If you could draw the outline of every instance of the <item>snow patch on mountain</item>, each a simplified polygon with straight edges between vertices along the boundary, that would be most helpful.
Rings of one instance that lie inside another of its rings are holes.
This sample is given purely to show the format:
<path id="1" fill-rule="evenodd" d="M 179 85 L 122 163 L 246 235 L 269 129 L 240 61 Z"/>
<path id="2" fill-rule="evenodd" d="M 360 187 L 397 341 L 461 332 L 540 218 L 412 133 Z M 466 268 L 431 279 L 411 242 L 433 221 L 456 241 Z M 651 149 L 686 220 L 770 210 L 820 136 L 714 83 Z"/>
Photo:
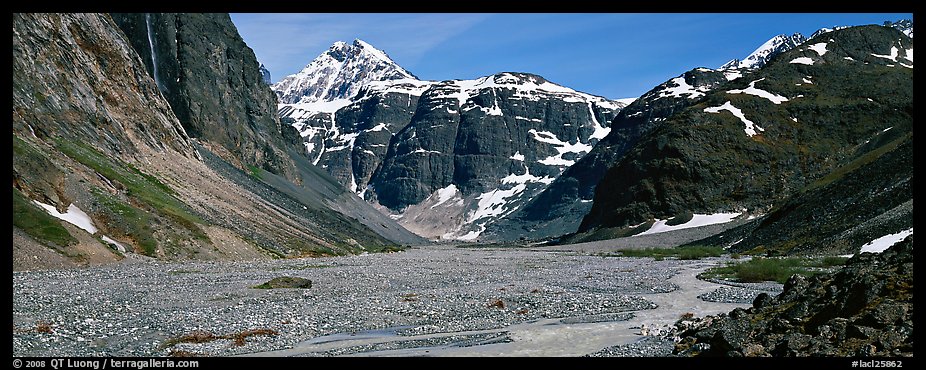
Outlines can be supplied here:
<path id="1" fill-rule="evenodd" d="M 58 212 L 54 206 L 35 200 L 32 201 L 52 216 L 67 222 L 77 227 L 86 231 L 91 234 L 95 234 L 97 230 L 93 223 L 91 218 L 83 211 L 73 203 L 69 204 L 68 209 L 63 213 Z"/>
<path id="2" fill-rule="evenodd" d="M 788 62 L 791 64 L 796 64 L 813 65 L 814 63 L 813 59 L 812 59 L 808 57 L 797 57 L 799 58 L 795 58 Z"/>
<path id="3" fill-rule="evenodd" d="M 889 55 L 881 55 L 872 53 L 871 55 L 878 58 L 881 58 L 890 60 L 896 63 L 897 62 L 897 58 L 899 55 L 899 50 L 896 46 L 892 46 Z M 913 55 L 912 54 L 912 49 L 909 54 Z"/>
<path id="4" fill-rule="evenodd" d="M 503 186 L 479 195 L 475 198 L 478 202 L 475 210 L 468 215 L 466 224 L 475 225 L 475 230 L 471 230 L 462 235 L 448 233 L 443 236 L 444 239 L 454 239 L 464 241 L 474 241 L 485 231 L 487 223 L 485 219 L 502 217 L 518 209 L 513 204 L 521 194 L 527 190 L 530 183 L 540 183 L 546 185 L 551 184 L 555 179 L 547 176 L 541 177 L 531 175 L 528 167 L 524 166 L 524 175 L 510 174 L 501 180 Z"/>
<path id="5" fill-rule="evenodd" d="M 660 233 L 677 230 L 730 222 L 742 214 L 740 213 L 718 213 L 716 214 L 694 214 L 691 220 L 685 223 L 678 225 L 667 225 L 668 220 L 656 220 L 652 226 L 648 230 L 632 236 L 637 236 Z"/>
<path id="6" fill-rule="evenodd" d="M 813 39 L 820 35 L 842 29 L 848 28 L 848 26 L 835 26 L 832 28 L 822 28 L 813 33 L 809 39 Z"/>
<path id="7" fill-rule="evenodd" d="M 894 244 L 904 239 L 908 236 L 913 234 L 913 228 L 912 228 L 893 234 L 889 234 L 873 240 L 862 246 L 859 253 L 880 253 L 887 249 Z"/>
<path id="8" fill-rule="evenodd" d="M 816 43 L 808 46 L 809 49 L 814 51 L 819 54 L 818 55 L 822 56 L 826 54 L 827 52 L 828 51 L 826 47 L 828 43 L 824 42 L 821 43 Z"/>
<path id="9" fill-rule="evenodd" d="M 487 76 L 472 80 L 450 80 L 441 82 L 435 89 L 439 89 L 440 93 L 431 97 L 438 98 L 456 98 L 459 106 L 474 109 L 478 107 L 468 105 L 468 100 L 487 89 L 502 89 L 513 90 L 514 97 L 526 100 L 537 101 L 544 97 L 557 97 L 566 102 L 583 103 L 590 103 L 602 108 L 611 109 L 619 109 L 627 105 L 617 101 L 612 101 L 602 97 L 580 92 L 573 89 L 552 83 L 537 76 L 526 74 L 503 73 Z M 494 111 L 494 107 L 483 107 Z"/>
<path id="10" fill-rule="evenodd" d="M 294 119 L 299 120 L 304 119 L 316 113 L 333 113 L 342 108 L 351 104 L 353 102 L 349 99 L 337 99 L 330 101 L 318 101 L 280 105 L 283 107 L 290 107 L 293 109 L 292 114 L 288 116 Z"/>
<path id="11" fill-rule="evenodd" d="M 766 99 L 777 105 L 789 100 L 786 97 L 775 94 L 769 92 L 755 87 L 756 83 L 765 79 L 763 78 L 758 80 L 752 81 L 746 89 L 742 89 L 728 90 L 727 93 L 734 94 L 742 94 L 740 93 L 761 97 Z"/>
<path id="12" fill-rule="evenodd" d="M 438 197 L 437 202 L 430 208 L 434 208 L 441 205 L 454 198 L 459 192 L 458 188 L 453 183 L 443 188 L 438 189 L 436 193 Z"/>
<path id="13" fill-rule="evenodd" d="M 436 82 L 432 81 L 423 81 L 412 78 L 404 78 L 400 79 L 380 81 L 371 81 L 365 84 L 364 87 L 368 93 L 362 99 L 368 98 L 376 93 L 382 94 L 391 93 L 396 93 L 414 96 L 420 96 Z"/>
<path id="14" fill-rule="evenodd" d="M 706 92 L 710 90 L 709 86 L 696 87 L 689 85 L 683 75 L 670 80 L 670 83 L 674 85 L 661 92 L 661 96 L 666 97 L 684 97 L 690 99 L 696 99 L 705 95 Z"/>
<path id="15" fill-rule="evenodd" d="M 728 70 L 723 71 L 725 78 L 729 81 L 731 81 L 736 79 L 742 77 L 742 72 L 738 70 L 732 69 Z"/>
<path id="16" fill-rule="evenodd" d="M 534 140 L 548 144 L 553 145 L 558 154 L 551 156 L 537 162 L 539 163 L 551 166 L 570 166 L 574 164 L 576 160 L 569 160 L 562 158 L 565 154 L 570 153 L 583 154 L 591 151 L 592 146 L 581 142 L 577 138 L 576 143 L 565 142 L 561 140 L 553 133 L 546 131 L 538 131 L 531 128 L 528 132 L 533 136 Z"/>
<path id="17" fill-rule="evenodd" d="M 637 97 L 633 97 L 631 98 L 623 98 L 615 99 L 614 101 L 619 103 L 624 106 L 629 105 L 638 99 Z"/>
<path id="18" fill-rule="evenodd" d="M 744 130 L 746 134 L 750 137 L 754 137 L 757 133 L 756 128 L 760 131 L 764 131 L 763 127 L 760 127 L 750 120 L 746 118 L 742 111 L 738 108 L 732 105 L 732 104 L 729 100 L 722 105 L 717 107 L 709 107 L 704 109 L 704 112 L 713 113 L 718 113 L 725 110 L 731 113 L 736 117 L 740 119 L 744 124 L 746 126 Z"/>

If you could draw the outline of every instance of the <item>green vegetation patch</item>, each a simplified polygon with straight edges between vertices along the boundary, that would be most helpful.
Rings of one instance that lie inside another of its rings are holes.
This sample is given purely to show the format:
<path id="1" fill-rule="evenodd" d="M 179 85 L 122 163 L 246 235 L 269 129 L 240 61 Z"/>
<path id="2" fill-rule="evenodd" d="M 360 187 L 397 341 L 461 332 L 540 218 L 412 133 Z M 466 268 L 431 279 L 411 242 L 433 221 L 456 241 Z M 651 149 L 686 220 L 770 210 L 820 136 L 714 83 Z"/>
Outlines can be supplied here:
<path id="1" fill-rule="evenodd" d="M 262 180 L 262 176 L 261 169 L 253 165 L 247 165 L 249 175 L 258 180 Z"/>
<path id="2" fill-rule="evenodd" d="M 84 144 L 61 140 L 57 140 L 57 148 L 69 157 L 93 169 L 111 181 L 118 182 L 124 186 L 127 196 L 147 206 L 148 210 L 165 216 L 178 225 L 190 231 L 195 238 L 205 242 L 210 242 L 208 237 L 198 224 L 204 224 L 204 221 L 190 212 L 185 204 L 177 199 L 173 190 L 155 177 L 142 172 L 130 164 L 111 158 Z"/>
<path id="3" fill-rule="evenodd" d="M 708 257 L 719 257 L 724 253 L 723 248 L 712 246 L 684 246 L 686 247 L 663 248 L 630 249 L 618 251 L 617 254 L 610 254 L 606 256 L 642 257 L 651 257 L 657 260 L 662 260 L 666 258 L 672 257 L 683 260 L 696 260 Z"/>
<path id="4" fill-rule="evenodd" d="M 848 258 L 844 257 L 829 256 L 815 258 L 793 257 L 768 258 L 756 257 L 746 261 L 729 263 L 725 266 L 710 268 L 698 277 L 707 278 L 734 279 L 740 282 L 754 282 L 775 281 L 784 284 L 793 274 L 800 274 L 808 277 L 827 272 L 834 267 L 844 265 Z"/>
<path id="5" fill-rule="evenodd" d="M 106 211 L 102 217 L 106 218 L 106 224 L 111 230 L 111 232 L 120 234 L 134 239 L 141 249 L 141 253 L 148 256 L 156 256 L 157 242 L 155 238 L 151 227 L 152 221 L 152 216 L 147 212 L 132 206 L 104 193 L 102 190 L 94 188 L 90 191 L 94 196 L 97 203 L 105 209 Z"/>
<path id="6" fill-rule="evenodd" d="M 79 242 L 61 225 L 60 221 L 35 205 L 17 189 L 13 187 L 13 222 L 14 226 L 18 227 L 34 238 L 50 243 L 54 246 L 63 247 L 75 244 Z"/>

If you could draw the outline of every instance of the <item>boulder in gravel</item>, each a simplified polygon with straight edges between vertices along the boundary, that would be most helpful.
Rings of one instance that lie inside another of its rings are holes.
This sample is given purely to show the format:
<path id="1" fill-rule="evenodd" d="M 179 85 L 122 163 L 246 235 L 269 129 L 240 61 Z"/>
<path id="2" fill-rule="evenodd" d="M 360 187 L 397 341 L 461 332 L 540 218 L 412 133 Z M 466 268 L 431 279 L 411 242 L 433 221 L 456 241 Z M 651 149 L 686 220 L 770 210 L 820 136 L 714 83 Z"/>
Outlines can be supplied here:
<path id="1" fill-rule="evenodd" d="M 254 286 L 255 289 L 266 289 L 289 288 L 294 288 L 307 289 L 312 287 L 312 281 L 308 279 L 297 277 L 282 276 L 274 278 L 262 284 Z"/>

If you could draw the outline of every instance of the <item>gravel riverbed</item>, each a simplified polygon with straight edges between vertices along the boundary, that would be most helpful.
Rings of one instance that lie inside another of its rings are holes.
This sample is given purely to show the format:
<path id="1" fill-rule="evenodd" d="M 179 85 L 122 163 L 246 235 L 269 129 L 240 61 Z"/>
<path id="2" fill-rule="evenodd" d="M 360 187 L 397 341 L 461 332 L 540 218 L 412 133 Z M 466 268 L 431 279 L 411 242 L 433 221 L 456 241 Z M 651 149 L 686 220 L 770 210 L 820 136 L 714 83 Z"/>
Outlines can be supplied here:
<path id="1" fill-rule="evenodd" d="M 291 260 L 191 263 L 135 262 L 72 270 L 29 271 L 13 273 L 13 356 L 167 356 L 174 350 L 208 357 L 250 354 L 273 356 L 323 356 L 396 351 L 396 355 L 416 355 L 403 349 L 453 347 L 456 354 L 467 354 L 466 349 L 516 342 L 520 335 L 507 333 L 515 328 L 588 327 L 599 329 L 632 322 L 636 313 L 658 309 L 652 298 L 673 294 L 679 287 L 670 281 L 677 272 L 702 261 L 654 260 L 650 258 L 599 257 L 567 252 L 508 249 L 472 249 L 432 246 L 397 253 Z M 257 289 L 253 287 L 280 275 L 312 279 L 310 289 Z M 195 343 L 175 343 L 174 338 L 204 332 L 223 338 Z M 744 292 L 737 290 L 725 301 L 743 301 Z M 233 337 L 249 330 L 262 331 L 237 341 Z"/>

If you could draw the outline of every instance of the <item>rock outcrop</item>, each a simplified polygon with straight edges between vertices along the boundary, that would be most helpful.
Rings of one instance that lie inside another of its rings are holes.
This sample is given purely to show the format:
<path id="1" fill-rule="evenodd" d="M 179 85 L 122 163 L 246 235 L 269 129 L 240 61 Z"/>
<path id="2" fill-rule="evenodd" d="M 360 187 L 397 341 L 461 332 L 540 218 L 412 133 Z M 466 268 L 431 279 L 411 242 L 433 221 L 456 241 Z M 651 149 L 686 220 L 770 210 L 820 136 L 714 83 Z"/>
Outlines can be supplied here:
<path id="1" fill-rule="evenodd" d="M 675 353 L 692 356 L 769 356 L 782 357 L 823 356 L 854 357 L 913 356 L 913 237 L 909 236 L 880 254 L 862 253 L 851 258 L 841 270 L 833 273 L 806 278 L 796 274 L 786 283 L 783 292 L 773 298 L 764 293 L 756 298 L 752 308 L 737 309 L 729 313 L 693 320 L 680 321 L 676 326 L 681 329 Z"/>

